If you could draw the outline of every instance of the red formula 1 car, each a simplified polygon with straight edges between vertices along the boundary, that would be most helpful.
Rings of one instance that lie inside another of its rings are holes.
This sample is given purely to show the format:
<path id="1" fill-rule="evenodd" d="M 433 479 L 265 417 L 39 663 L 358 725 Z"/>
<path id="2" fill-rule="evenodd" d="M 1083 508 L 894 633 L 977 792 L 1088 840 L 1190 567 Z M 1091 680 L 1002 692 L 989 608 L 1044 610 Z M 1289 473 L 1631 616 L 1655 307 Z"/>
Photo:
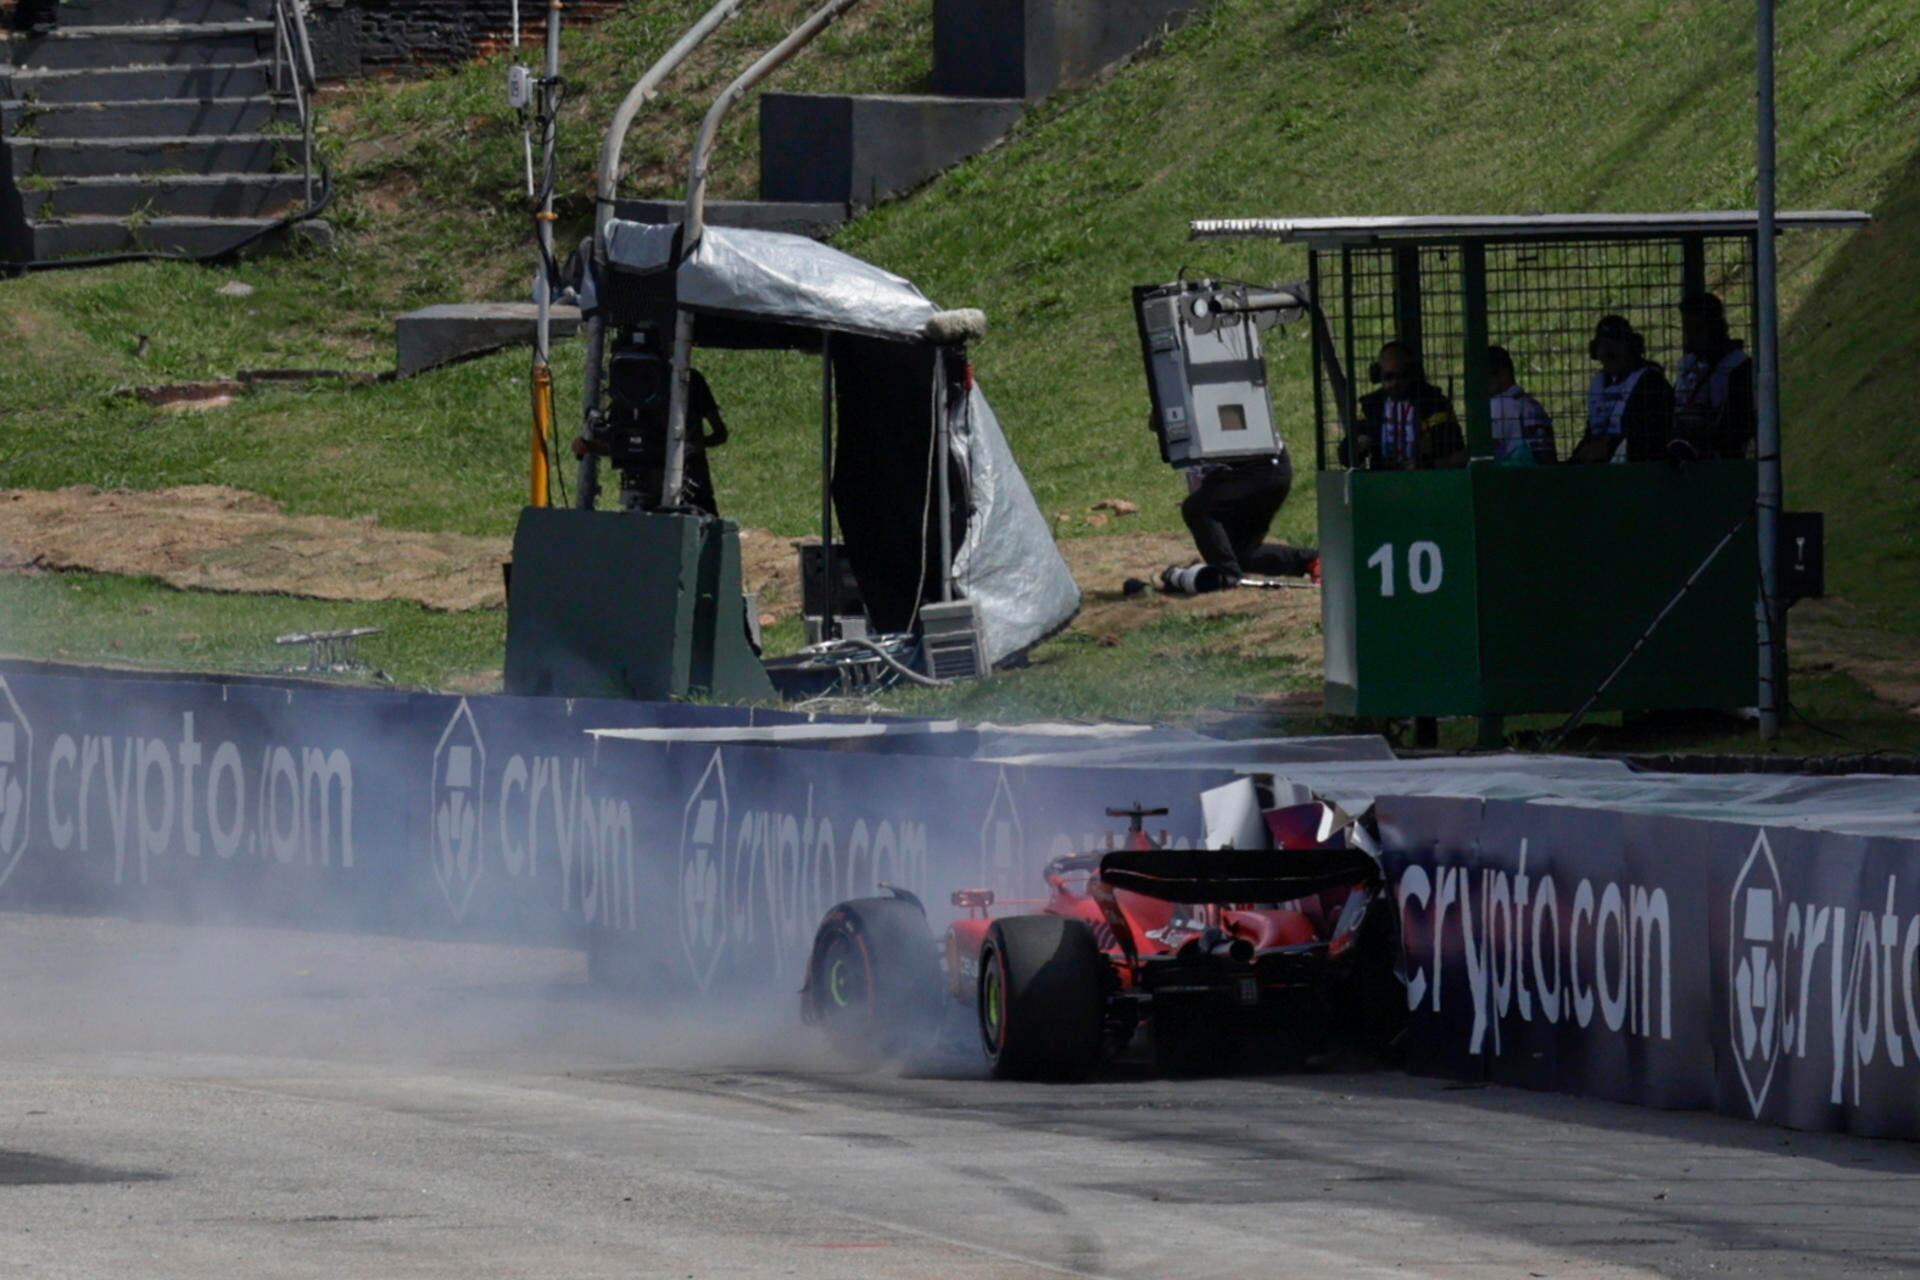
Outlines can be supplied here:
<path id="1" fill-rule="evenodd" d="M 1163 810 L 1108 810 L 1132 821 L 1121 848 L 1054 859 L 1045 870 L 1046 899 L 997 903 L 989 890 L 960 890 L 951 899 L 960 912 L 937 947 L 922 902 L 903 890 L 840 904 L 827 913 L 816 934 L 802 997 L 803 1015 L 847 1055 L 864 1060 L 911 1057 L 928 1047 L 943 1026 L 977 1034 L 992 1074 L 1005 1078 L 1076 1078 L 1127 1048 L 1144 1026 L 1160 1068 L 1181 1073 L 1219 1065 L 1250 1044 L 1265 1043 L 1285 1054 L 1313 1048 L 1343 1015 L 1377 1038 L 1405 1014 L 1397 984 L 1390 902 L 1368 832 L 1333 805 L 1317 802 L 1263 813 L 1272 849 L 1180 850 L 1159 846 L 1145 833 L 1143 820 Z"/>

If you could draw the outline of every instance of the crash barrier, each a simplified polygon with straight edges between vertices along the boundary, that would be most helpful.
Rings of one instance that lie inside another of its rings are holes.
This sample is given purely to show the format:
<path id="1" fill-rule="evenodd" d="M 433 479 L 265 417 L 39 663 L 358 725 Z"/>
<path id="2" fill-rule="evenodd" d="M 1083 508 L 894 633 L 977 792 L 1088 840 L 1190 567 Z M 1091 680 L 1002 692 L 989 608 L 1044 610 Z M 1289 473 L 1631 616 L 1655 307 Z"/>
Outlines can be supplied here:
<path id="1" fill-rule="evenodd" d="M 819 916 L 838 899 L 875 893 L 883 880 L 938 900 L 965 883 L 1033 896 L 1047 857 L 1096 846 L 1114 826 L 1102 809 L 1139 801 L 1173 810 L 1155 823 L 1178 844 L 1200 836 L 1199 792 L 1232 778 L 1222 769 L 1141 770 L 1002 765 L 930 755 L 704 742 L 594 738 L 594 728 L 726 729 L 804 721 L 795 714 L 691 705 L 415 694 L 319 685 L 46 674 L 13 669 L 0 674 L 0 908 L 260 923 L 489 941 L 585 946 L 590 937 L 647 959 L 649 979 L 699 991 L 727 981 L 791 984 Z"/>
<path id="2" fill-rule="evenodd" d="M 1920 841 L 1518 802 L 1394 797 L 1379 800 L 1376 815 L 1399 906 L 1410 1015 L 1409 1066 L 1417 1072 L 1673 1108 L 1704 1109 L 1806 1129 L 1920 1139 L 1920 856 Z"/>

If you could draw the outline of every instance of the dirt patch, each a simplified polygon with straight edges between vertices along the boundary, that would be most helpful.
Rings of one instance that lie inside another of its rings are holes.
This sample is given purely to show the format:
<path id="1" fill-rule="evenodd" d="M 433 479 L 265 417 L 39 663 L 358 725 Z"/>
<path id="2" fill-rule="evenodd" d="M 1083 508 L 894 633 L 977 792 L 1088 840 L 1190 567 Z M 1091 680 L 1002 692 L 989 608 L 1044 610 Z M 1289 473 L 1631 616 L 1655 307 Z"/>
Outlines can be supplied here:
<path id="1" fill-rule="evenodd" d="M 1072 626 L 1104 642 L 1118 643 L 1122 637 L 1177 612 L 1186 616 L 1236 620 L 1205 647 L 1213 651 L 1243 657 L 1267 657 L 1317 663 L 1321 658 L 1319 589 L 1239 590 L 1196 597 L 1164 596 L 1154 589 L 1129 598 L 1122 587 L 1128 577 L 1154 582 L 1166 565 L 1194 561 L 1192 543 L 1185 535 L 1169 534 L 1121 534 L 1063 539 L 1059 547 L 1083 593 L 1082 609 Z M 792 539 L 749 528 L 740 535 L 745 590 L 759 593 L 760 612 L 768 624 L 795 614 L 801 604 L 796 542 L 818 539 Z"/>
<path id="2" fill-rule="evenodd" d="M 1184 535 L 1164 533 L 1083 537 L 1063 540 L 1059 546 L 1083 592 L 1083 608 L 1073 626 L 1103 642 L 1114 642 L 1173 613 L 1205 618 L 1233 619 L 1237 622 L 1204 648 L 1233 656 L 1317 663 L 1321 660 L 1320 591 L 1308 585 L 1290 589 L 1242 589 L 1193 597 L 1163 595 L 1153 588 L 1130 598 L 1123 590 L 1126 578 L 1154 583 L 1165 566 L 1196 560 L 1191 540 Z"/>
<path id="3" fill-rule="evenodd" d="M 1848 601 L 1838 598 L 1803 601 L 1793 607 L 1787 638 L 1794 665 L 1812 669 L 1831 667 L 1857 679 L 1878 699 L 1911 715 L 1920 715 L 1920 641 L 1869 625 Z"/>
<path id="4" fill-rule="evenodd" d="M 361 199 L 370 211 L 385 217 L 397 217 L 416 207 L 422 185 L 415 174 L 405 171 L 397 171 L 362 189 Z"/>
<path id="5" fill-rule="evenodd" d="M 795 539 L 782 537 L 764 529 L 746 528 L 740 532 L 743 590 L 758 597 L 758 606 L 763 625 L 770 625 L 798 613 L 801 603 L 798 552 L 794 549 Z"/>
<path id="6" fill-rule="evenodd" d="M 145 492 L 109 491 L 83 486 L 55 491 L 0 491 L 0 572 L 77 570 L 153 577 L 180 588 L 297 596 L 342 601 L 407 600 L 445 611 L 503 606 L 501 564 L 510 554 L 509 540 L 386 529 L 370 520 L 288 515 L 270 498 L 223 486 L 188 486 Z M 1191 542 L 1176 534 L 1131 534 L 1066 539 L 1060 547 L 1085 597 L 1075 628 L 1111 644 L 1175 611 L 1188 616 L 1234 620 L 1204 647 L 1237 656 L 1319 661 L 1319 594 L 1316 589 L 1242 590 L 1193 598 L 1164 596 L 1153 590 L 1128 598 L 1122 588 L 1127 577 L 1153 581 L 1165 565 L 1192 560 Z M 770 624 L 794 615 L 801 603 L 796 540 L 761 529 L 744 529 L 740 536 L 744 589 L 758 595 L 760 612 Z"/>
<path id="7" fill-rule="evenodd" d="M 442 611 L 499 607 L 505 603 L 500 565 L 508 556 L 509 540 L 385 529 L 370 520 L 288 515 L 271 499 L 222 486 L 189 486 L 146 492 L 108 492 L 81 486 L 57 491 L 0 491 L 0 570 L 78 570 L 153 577 L 179 588 L 286 595 L 341 601 L 410 600 Z"/>

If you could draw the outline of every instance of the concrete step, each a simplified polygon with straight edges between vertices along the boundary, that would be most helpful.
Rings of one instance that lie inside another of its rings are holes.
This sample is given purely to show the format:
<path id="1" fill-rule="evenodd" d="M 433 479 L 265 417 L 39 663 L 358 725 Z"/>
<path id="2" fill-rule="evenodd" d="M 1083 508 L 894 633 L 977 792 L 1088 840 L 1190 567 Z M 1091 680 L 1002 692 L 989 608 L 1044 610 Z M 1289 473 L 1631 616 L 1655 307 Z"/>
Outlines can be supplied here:
<path id="1" fill-rule="evenodd" d="M 218 23 L 271 19 L 272 0 L 60 0 L 58 11 L 59 27 L 141 25 L 159 23 Z"/>
<path id="2" fill-rule="evenodd" d="M 0 134 L 8 137 L 69 138 L 111 138 L 258 133 L 275 120 L 298 118 L 292 106 L 267 97 L 201 100 L 185 99 L 125 103 L 111 102 L 48 104 L 0 102 Z"/>
<path id="3" fill-rule="evenodd" d="M 263 174 L 257 173 L 158 176 L 114 175 L 53 180 L 43 185 L 32 185 L 19 191 L 25 217 L 42 221 L 57 221 L 80 217 L 126 218 L 132 215 L 205 218 L 269 218 L 281 216 L 299 207 L 304 199 L 304 182 L 301 174 Z"/>
<path id="4" fill-rule="evenodd" d="M 231 63 L 189 64 L 167 67 L 131 67 L 110 69 L 20 70 L 0 69 L 0 98 L 44 103 L 125 102 L 177 99 L 242 98 L 266 94 L 271 88 L 271 63 L 263 59 Z"/>
<path id="5" fill-rule="evenodd" d="M 1041 98 L 1066 85 L 1082 81 L 1136 50 L 1167 27 L 1175 26 L 1205 6 L 1204 0 L 976 0 L 934 0 L 933 88 L 937 93 L 963 96 Z"/>
<path id="6" fill-rule="evenodd" d="M 131 223 L 125 219 L 77 217 L 46 221 L 31 221 L 27 224 L 34 260 L 42 261 L 79 255 L 141 251 L 170 252 L 204 256 L 231 250 L 250 235 L 273 224 L 274 218 L 224 218 L 158 217 Z"/>
<path id="7" fill-rule="evenodd" d="M 297 152 L 298 140 L 276 135 L 247 134 L 218 137 L 172 137 L 105 139 L 8 139 L 6 143 L 15 179 L 31 174 L 49 178 L 152 173 L 156 172 L 198 174 L 271 171 L 285 148 L 290 146 Z"/>
<path id="8" fill-rule="evenodd" d="M 760 201 L 709 201 L 706 207 L 706 220 L 711 225 L 779 232 L 815 237 L 825 237 L 847 220 L 848 210 L 845 204 Z M 629 221 L 658 224 L 679 223 L 684 219 L 684 201 L 620 200 L 615 205 L 616 216 Z"/>
<path id="9" fill-rule="evenodd" d="M 192 24 L 181 23 L 123 26 L 71 27 L 12 39 L 7 50 L 12 67 L 59 69 L 146 67 L 250 61 L 272 53 L 271 23 L 249 22 Z"/>
<path id="10" fill-rule="evenodd" d="M 1023 115 L 1026 103 L 1019 99 L 987 99 L 905 95 L 847 95 L 768 93 L 760 99 L 761 197 L 767 201 L 832 203 L 866 207 L 915 187 L 1001 138 Z"/>

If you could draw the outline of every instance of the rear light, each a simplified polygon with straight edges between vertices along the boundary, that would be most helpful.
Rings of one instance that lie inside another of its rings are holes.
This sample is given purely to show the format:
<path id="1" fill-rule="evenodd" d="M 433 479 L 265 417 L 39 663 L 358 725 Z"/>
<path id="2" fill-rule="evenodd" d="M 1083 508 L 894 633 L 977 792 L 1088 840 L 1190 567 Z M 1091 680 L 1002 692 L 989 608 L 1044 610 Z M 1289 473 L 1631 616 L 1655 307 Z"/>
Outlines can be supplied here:
<path id="1" fill-rule="evenodd" d="M 984 911 L 994 903 L 995 895 L 991 889 L 963 889 L 953 892 L 950 901 L 954 907 L 971 911 L 975 910 Z"/>

